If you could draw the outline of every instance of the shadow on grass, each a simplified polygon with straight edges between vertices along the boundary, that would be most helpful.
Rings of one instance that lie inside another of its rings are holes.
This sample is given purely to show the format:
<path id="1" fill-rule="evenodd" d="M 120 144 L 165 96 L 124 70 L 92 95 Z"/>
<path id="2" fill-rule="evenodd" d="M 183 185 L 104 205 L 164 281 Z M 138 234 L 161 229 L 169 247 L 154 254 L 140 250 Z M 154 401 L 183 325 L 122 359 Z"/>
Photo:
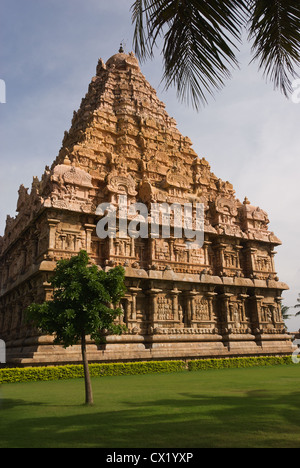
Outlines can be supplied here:
<path id="1" fill-rule="evenodd" d="M 226 447 L 284 447 L 295 448 L 300 447 L 300 392 L 291 393 L 282 397 L 275 397 L 261 390 L 254 390 L 237 396 L 210 396 L 198 394 L 179 394 L 177 398 L 138 402 L 126 401 L 121 403 L 122 407 L 121 411 L 105 410 L 105 401 L 85 411 L 81 408 L 75 413 L 74 408 L 56 407 L 58 413 L 48 414 L 52 411 L 51 407 L 37 402 L 36 406 L 44 406 L 47 416 L 42 410 L 36 418 L 24 416 L 20 419 L 0 420 L 0 447 L 92 447 L 115 448 L 199 448 Z M 3 399 L 1 411 L 16 408 L 23 409 L 33 404 L 20 400 Z"/>
<path id="2" fill-rule="evenodd" d="M 43 404 L 39 402 L 28 402 L 24 400 L 12 399 L 6 399 L 0 398 L 0 410 L 10 410 L 16 407 L 35 406 L 42 406 Z"/>

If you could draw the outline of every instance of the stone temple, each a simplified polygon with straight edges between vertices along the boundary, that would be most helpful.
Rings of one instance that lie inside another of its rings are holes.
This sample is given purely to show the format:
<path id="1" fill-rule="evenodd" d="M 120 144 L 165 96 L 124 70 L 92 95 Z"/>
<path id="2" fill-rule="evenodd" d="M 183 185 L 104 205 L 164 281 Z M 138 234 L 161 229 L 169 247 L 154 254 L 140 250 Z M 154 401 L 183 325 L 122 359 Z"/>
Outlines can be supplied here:
<path id="1" fill-rule="evenodd" d="M 146 80 L 134 55 L 121 51 L 104 63 L 100 58 L 96 72 L 78 111 L 74 113 L 70 131 L 66 132 L 58 155 L 51 167 L 46 167 L 41 179 L 34 176 L 31 189 L 20 186 L 16 218 L 8 216 L 4 236 L 0 238 L 0 338 L 6 342 L 7 362 L 14 365 L 50 364 L 81 361 L 80 345 L 66 349 L 53 345 L 53 337 L 42 336 L 26 322 L 24 311 L 29 304 L 51 299 L 50 277 L 58 259 L 71 257 L 84 248 L 93 262 L 103 269 L 122 264 L 126 271 L 127 291 L 122 304 L 127 332 L 121 336 L 108 337 L 106 345 L 97 346 L 89 340 L 88 356 L 91 361 L 141 360 L 290 354 L 292 350 L 290 336 L 286 333 L 281 312 L 281 295 L 288 287 L 278 279 L 274 264 L 275 248 L 282 243 L 268 228 L 269 220 L 266 212 L 246 200 L 242 204 L 235 196 L 233 186 L 213 175 L 207 161 L 198 157 L 189 138 L 182 136 L 154 90 Z M 120 236 L 102 239 L 97 236 L 96 227 L 101 217 L 96 211 L 100 203 L 109 202 L 117 205 L 120 195 L 126 195 L 129 204 L 141 202 L 149 206 L 153 203 L 205 204 L 205 240 L 201 249 L 186 249 L 186 240 L 171 236 L 167 238 L 135 238 Z"/>

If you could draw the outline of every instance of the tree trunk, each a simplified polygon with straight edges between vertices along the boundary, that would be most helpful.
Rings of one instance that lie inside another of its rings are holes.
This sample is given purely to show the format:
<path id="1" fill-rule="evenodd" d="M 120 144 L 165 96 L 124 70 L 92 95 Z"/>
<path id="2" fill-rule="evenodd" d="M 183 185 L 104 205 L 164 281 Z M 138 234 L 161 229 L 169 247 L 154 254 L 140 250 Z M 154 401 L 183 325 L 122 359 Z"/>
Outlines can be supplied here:
<path id="1" fill-rule="evenodd" d="M 94 405 L 92 388 L 90 375 L 86 349 L 86 341 L 85 334 L 82 335 L 81 345 L 82 355 L 84 370 L 85 384 L 85 388 L 86 404 L 93 405 L 93 403 Z"/>

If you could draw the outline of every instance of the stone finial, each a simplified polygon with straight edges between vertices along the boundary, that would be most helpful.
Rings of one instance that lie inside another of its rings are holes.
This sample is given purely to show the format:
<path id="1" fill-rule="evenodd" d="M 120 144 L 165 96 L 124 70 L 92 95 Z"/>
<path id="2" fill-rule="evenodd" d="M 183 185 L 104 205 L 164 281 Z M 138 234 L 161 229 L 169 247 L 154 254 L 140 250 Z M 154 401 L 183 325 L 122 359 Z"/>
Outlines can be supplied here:
<path id="1" fill-rule="evenodd" d="M 66 156 L 63 162 L 64 165 L 66 165 L 70 166 L 71 164 L 71 162 L 68 156 Z"/>
<path id="2" fill-rule="evenodd" d="M 97 76 L 101 75 L 101 74 L 105 69 L 106 71 L 106 65 L 101 57 L 98 62 L 96 70 L 96 74 Z"/>
<path id="3" fill-rule="evenodd" d="M 245 205 L 250 205 L 250 202 L 246 196 L 243 203 Z"/>

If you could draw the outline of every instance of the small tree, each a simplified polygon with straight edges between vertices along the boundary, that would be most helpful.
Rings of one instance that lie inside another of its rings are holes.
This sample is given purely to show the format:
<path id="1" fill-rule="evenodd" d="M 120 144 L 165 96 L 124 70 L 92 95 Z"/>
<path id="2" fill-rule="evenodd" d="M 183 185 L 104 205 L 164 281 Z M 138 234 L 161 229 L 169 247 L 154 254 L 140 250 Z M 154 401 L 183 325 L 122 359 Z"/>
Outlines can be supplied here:
<path id="1" fill-rule="evenodd" d="M 291 315 L 288 313 L 290 309 L 290 307 L 288 306 L 286 306 L 282 304 L 281 307 L 281 309 L 283 320 L 287 320 L 289 319 Z"/>
<path id="2" fill-rule="evenodd" d="M 66 348 L 76 344 L 81 343 L 82 358 L 84 369 L 85 382 L 86 404 L 93 404 L 93 395 L 86 349 L 86 336 L 90 336 L 97 343 L 104 343 L 106 334 L 120 334 L 125 330 L 124 326 L 114 322 L 122 313 L 122 309 L 113 307 L 118 304 L 125 292 L 124 277 L 124 271 L 123 267 L 117 267 L 106 272 L 102 271 L 95 265 L 89 265 L 89 256 L 84 250 L 77 255 L 68 260 L 62 260 L 58 262 L 51 281 L 53 289 L 53 300 L 47 301 L 42 304 L 33 304 L 27 308 L 27 319 L 40 329 L 43 334 L 49 334 L 55 337 L 54 343 L 62 345 Z"/>
<path id="3" fill-rule="evenodd" d="M 294 308 L 299 309 L 300 309 L 300 294 L 299 294 L 297 299 L 297 303 L 294 307 Z M 300 311 L 296 313 L 296 316 L 299 316 L 300 315 Z"/>

